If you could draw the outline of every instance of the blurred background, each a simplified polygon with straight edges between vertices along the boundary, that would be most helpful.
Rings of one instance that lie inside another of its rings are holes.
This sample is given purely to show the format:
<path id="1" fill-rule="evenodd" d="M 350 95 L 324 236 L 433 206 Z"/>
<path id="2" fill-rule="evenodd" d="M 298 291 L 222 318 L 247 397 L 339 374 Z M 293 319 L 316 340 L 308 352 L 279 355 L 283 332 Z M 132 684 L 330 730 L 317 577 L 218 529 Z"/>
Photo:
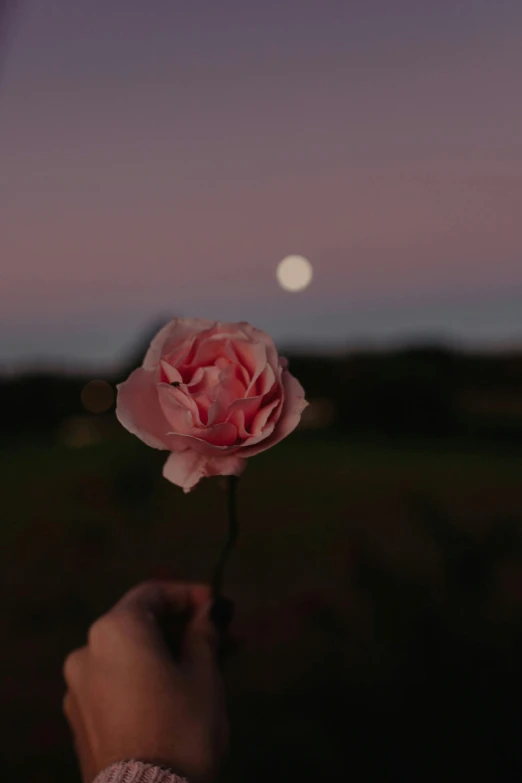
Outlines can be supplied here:
<path id="1" fill-rule="evenodd" d="M 236 602 L 241 651 L 225 665 L 232 722 L 232 749 L 222 781 L 463 781 L 481 774 L 495 781 L 519 781 L 522 770 L 522 106 L 520 99 L 522 5 L 516 0 L 443 0 L 429 5 L 408 0 L 221 0 L 153 0 L 0 0 L 0 515 L 3 642 L 0 646 L 1 763 L 7 780 L 79 783 L 72 746 L 61 712 L 63 657 L 83 642 L 88 625 L 136 582 L 153 577 L 208 581 L 227 527 L 224 480 L 206 480 L 187 496 L 160 476 L 164 457 L 122 430 L 114 415 L 115 385 L 139 364 L 156 329 L 174 315 L 249 321 L 271 333 L 311 401 L 294 436 L 251 462 L 240 484 L 241 537 L 226 574 L 228 593 Z"/>

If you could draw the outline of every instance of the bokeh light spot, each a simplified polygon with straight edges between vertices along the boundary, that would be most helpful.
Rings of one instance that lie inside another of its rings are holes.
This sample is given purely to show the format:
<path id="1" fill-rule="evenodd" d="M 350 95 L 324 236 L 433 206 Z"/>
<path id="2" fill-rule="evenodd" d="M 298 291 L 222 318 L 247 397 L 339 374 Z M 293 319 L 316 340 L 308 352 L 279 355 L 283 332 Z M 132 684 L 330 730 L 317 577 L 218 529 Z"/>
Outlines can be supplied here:
<path id="1" fill-rule="evenodd" d="M 81 394 L 81 400 L 86 410 L 96 414 L 105 412 L 111 408 L 114 402 L 114 389 L 109 383 L 103 380 L 91 380 L 83 388 Z"/>
<path id="2" fill-rule="evenodd" d="M 276 270 L 276 277 L 281 287 L 286 290 L 292 292 L 296 292 L 301 291 L 308 287 L 313 277 L 313 269 L 312 265 L 308 259 L 299 255 L 291 255 L 282 259 L 279 263 Z"/>

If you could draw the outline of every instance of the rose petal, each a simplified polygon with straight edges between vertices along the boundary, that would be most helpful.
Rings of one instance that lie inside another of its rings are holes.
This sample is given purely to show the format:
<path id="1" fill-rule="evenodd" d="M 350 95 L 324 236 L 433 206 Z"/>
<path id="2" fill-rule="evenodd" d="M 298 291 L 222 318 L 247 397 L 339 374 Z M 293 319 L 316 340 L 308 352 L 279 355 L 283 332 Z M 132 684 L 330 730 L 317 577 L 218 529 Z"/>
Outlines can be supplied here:
<path id="1" fill-rule="evenodd" d="M 275 409 L 282 403 L 282 399 L 277 399 L 264 406 L 260 409 L 253 422 L 251 428 L 253 435 L 258 435 L 262 433 L 270 417 Z"/>
<path id="2" fill-rule="evenodd" d="M 255 342 L 244 340 L 238 340 L 237 338 L 231 342 L 231 347 L 235 352 L 239 365 L 245 367 L 249 374 L 250 380 L 250 386 L 254 383 L 266 365 L 267 359 L 265 345 L 261 342 Z"/>
<path id="3" fill-rule="evenodd" d="M 141 368 L 132 372 L 128 379 L 117 387 L 118 391 L 116 411 L 116 415 L 121 424 L 129 431 L 148 445 L 154 448 L 172 450 L 186 446 L 175 437 L 169 433 L 170 427 L 162 411 L 158 397 L 158 390 L 155 373 L 149 372 Z"/>
<path id="4" fill-rule="evenodd" d="M 190 361 L 195 365 L 208 364 L 213 364 L 215 360 L 220 357 L 225 358 L 230 355 L 229 342 L 234 341 L 248 339 L 241 329 L 239 329 L 237 324 L 224 323 L 220 322 L 204 322 L 210 325 L 196 336 L 195 349 Z"/>
<path id="5" fill-rule="evenodd" d="M 213 457 L 209 458 L 190 450 L 172 453 L 167 460 L 163 469 L 163 475 L 166 479 L 183 488 L 185 492 L 189 492 L 203 477 L 219 475 L 240 475 L 246 465 L 245 460 L 235 456 Z"/>
<path id="6" fill-rule="evenodd" d="M 231 423 L 226 422 L 203 428 L 198 428 L 194 427 L 191 434 L 196 437 L 214 446 L 227 447 L 236 444 L 238 434 L 236 426 Z"/>
<path id="7" fill-rule="evenodd" d="M 165 377 L 166 382 L 170 384 L 175 382 L 178 383 L 183 383 L 183 379 L 181 375 L 178 370 L 165 361 L 161 359 L 160 365 Z"/>
<path id="8" fill-rule="evenodd" d="M 252 389 L 256 395 L 265 395 L 271 390 L 276 380 L 276 376 L 272 367 L 268 364 L 266 364 L 261 373 L 254 384 L 247 390 L 247 395 Z"/>
<path id="9" fill-rule="evenodd" d="M 144 359 L 143 366 L 144 370 L 155 370 L 159 364 L 161 358 L 166 359 L 171 352 L 178 348 L 189 339 L 195 337 L 203 331 L 211 330 L 215 326 L 215 322 L 212 322 L 205 319 L 194 319 L 174 318 L 163 327 L 157 334 L 152 341 Z"/>
<path id="10" fill-rule="evenodd" d="M 178 369 L 185 379 L 183 371 L 184 368 L 190 365 L 196 349 L 196 337 L 191 337 L 184 342 L 175 349 L 169 352 L 166 357 L 169 363 Z"/>
<path id="11" fill-rule="evenodd" d="M 200 393 L 205 394 L 214 398 L 219 382 L 221 371 L 218 367 L 212 366 L 209 367 L 199 368 L 194 375 L 192 380 L 188 385 L 192 394 Z"/>
<path id="12" fill-rule="evenodd" d="M 209 410 L 211 402 L 207 395 L 203 394 L 197 394 L 192 396 L 192 398 L 198 409 L 201 426 L 208 426 Z"/>
<path id="13" fill-rule="evenodd" d="M 227 421 L 231 422 L 236 426 L 237 430 L 238 436 L 243 439 L 255 434 L 253 431 L 248 431 L 258 412 L 262 402 L 262 397 L 255 397 L 251 398 L 235 400 L 229 407 L 227 413 Z"/>
<path id="14" fill-rule="evenodd" d="M 254 445 L 266 440 L 272 435 L 276 426 L 276 421 L 265 425 L 262 431 L 256 435 L 253 435 L 245 440 L 240 449 L 242 456 L 246 450 L 249 452 L 245 454 L 245 458 L 252 456 L 251 449 Z M 255 453 L 257 454 L 270 446 L 265 446 L 267 447 L 259 448 Z"/>
<path id="15" fill-rule="evenodd" d="M 193 359 L 193 364 L 197 366 L 207 366 L 215 364 L 218 359 L 227 359 L 227 351 L 228 341 L 218 334 L 208 337 L 204 342 L 200 342 Z"/>
<path id="16" fill-rule="evenodd" d="M 239 327 L 248 337 L 252 341 L 263 344 L 265 348 L 267 361 L 275 372 L 278 365 L 278 353 L 272 338 L 265 332 L 252 326 L 252 325 L 247 322 L 241 322 L 235 326 Z"/>
<path id="17" fill-rule="evenodd" d="M 187 379 L 186 384 L 190 387 L 192 392 L 194 391 L 194 387 L 197 389 L 198 384 L 201 382 L 204 377 L 206 368 L 200 367 L 195 369 L 191 367 L 192 368 L 187 368 L 190 374 Z"/>
<path id="18" fill-rule="evenodd" d="M 282 377 L 284 392 L 284 401 L 282 411 L 272 434 L 258 443 L 241 449 L 241 456 L 246 457 L 252 456 L 265 450 L 279 442 L 292 432 L 297 426 L 300 420 L 302 412 L 308 404 L 304 396 L 304 391 L 298 380 L 285 370 Z"/>
<path id="19" fill-rule="evenodd" d="M 250 375 L 247 369 L 243 364 L 239 362 L 239 358 L 234 348 L 234 340 L 228 340 L 227 353 L 231 363 L 235 365 L 238 371 L 238 378 L 243 381 L 246 390 L 250 383 Z"/>
<path id="20" fill-rule="evenodd" d="M 214 401 L 210 407 L 208 414 L 208 425 L 225 420 L 230 406 L 235 400 L 245 398 L 246 390 L 240 374 L 237 365 L 230 365 L 224 370 L 220 371 L 218 383 L 212 393 Z"/>
<path id="21" fill-rule="evenodd" d="M 161 384 L 158 389 L 158 395 L 159 403 L 169 426 L 169 431 L 173 431 L 181 434 L 191 434 L 194 426 L 201 426 L 201 422 L 198 409 L 196 403 L 182 390 L 171 387 L 166 384 Z"/>

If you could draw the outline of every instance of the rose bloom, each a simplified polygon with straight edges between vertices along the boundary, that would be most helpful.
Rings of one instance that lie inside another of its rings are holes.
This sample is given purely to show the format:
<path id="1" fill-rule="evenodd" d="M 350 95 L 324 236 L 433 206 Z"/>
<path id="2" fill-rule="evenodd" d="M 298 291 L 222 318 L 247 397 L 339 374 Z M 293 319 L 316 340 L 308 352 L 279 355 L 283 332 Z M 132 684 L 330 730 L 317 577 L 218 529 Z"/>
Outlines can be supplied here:
<path id="1" fill-rule="evenodd" d="M 287 361 L 279 356 L 272 340 L 267 334 L 245 322 L 226 323 L 176 318 L 163 327 L 152 341 L 141 367 L 135 370 L 124 383 L 119 385 L 116 414 L 122 425 L 151 447 L 171 451 L 162 475 L 188 492 L 203 477 L 217 475 L 240 475 L 246 464 L 246 459 L 276 444 L 294 430 L 307 403 L 301 385 L 287 370 Z"/>

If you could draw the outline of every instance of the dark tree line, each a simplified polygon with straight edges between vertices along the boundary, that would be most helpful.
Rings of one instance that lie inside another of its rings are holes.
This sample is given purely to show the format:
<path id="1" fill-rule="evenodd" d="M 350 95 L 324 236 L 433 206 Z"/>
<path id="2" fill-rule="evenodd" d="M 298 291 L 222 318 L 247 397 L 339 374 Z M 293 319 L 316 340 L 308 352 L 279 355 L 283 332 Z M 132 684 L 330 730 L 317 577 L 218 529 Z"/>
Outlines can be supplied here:
<path id="1" fill-rule="evenodd" d="M 407 437 L 456 437 L 500 438 L 519 442 L 522 435 L 522 354 L 466 354 L 448 349 L 427 347 L 387 352 L 359 352 L 340 357 L 290 355 L 291 371 L 300 379 L 310 400 L 329 399 L 335 412 L 329 427 L 334 434 L 392 438 Z M 64 376 L 40 373 L 0 379 L 0 431 L 4 437 L 48 435 L 56 431 L 65 418 L 85 413 L 81 399 L 81 390 L 89 379 L 85 376 Z M 133 356 L 117 374 L 104 379 L 113 384 L 121 381 L 140 360 Z M 479 400 L 479 406 L 473 404 L 473 400 Z"/>

